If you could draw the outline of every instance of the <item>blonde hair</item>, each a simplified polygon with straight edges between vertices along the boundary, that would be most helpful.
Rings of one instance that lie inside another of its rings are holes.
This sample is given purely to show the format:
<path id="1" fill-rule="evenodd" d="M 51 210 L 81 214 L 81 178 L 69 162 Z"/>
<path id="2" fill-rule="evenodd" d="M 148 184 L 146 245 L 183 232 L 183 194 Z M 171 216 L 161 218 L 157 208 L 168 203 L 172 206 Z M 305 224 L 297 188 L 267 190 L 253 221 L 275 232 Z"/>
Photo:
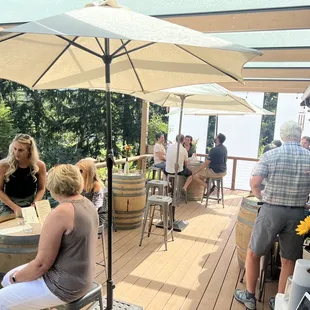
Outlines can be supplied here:
<path id="1" fill-rule="evenodd" d="M 9 167 L 4 175 L 4 179 L 7 183 L 9 181 L 10 177 L 18 168 L 18 162 L 15 158 L 14 153 L 14 148 L 13 146 L 15 142 L 17 142 L 27 146 L 28 147 L 29 155 L 29 166 L 31 170 L 31 174 L 35 182 L 37 181 L 36 173 L 40 170 L 37 164 L 39 160 L 39 154 L 35 140 L 29 135 L 27 134 L 19 134 L 15 136 L 15 137 L 12 141 L 9 147 L 9 153 L 7 157 L 0 161 L 1 164 L 5 164 Z"/>
<path id="2" fill-rule="evenodd" d="M 52 193 L 57 195 L 69 197 L 75 195 L 81 194 L 83 187 L 83 179 L 77 167 L 73 165 L 69 164 L 62 164 L 56 166 L 49 170 L 47 180 L 47 189 Z"/>
<path id="3" fill-rule="evenodd" d="M 85 158 L 87 159 L 82 159 L 76 164 L 81 170 L 85 171 L 85 177 L 83 177 L 84 181 L 84 188 L 86 192 L 90 192 L 93 190 L 94 184 L 95 182 L 99 182 L 103 187 L 103 185 L 98 174 L 97 169 L 95 165 L 94 160 L 89 158 Z"/>

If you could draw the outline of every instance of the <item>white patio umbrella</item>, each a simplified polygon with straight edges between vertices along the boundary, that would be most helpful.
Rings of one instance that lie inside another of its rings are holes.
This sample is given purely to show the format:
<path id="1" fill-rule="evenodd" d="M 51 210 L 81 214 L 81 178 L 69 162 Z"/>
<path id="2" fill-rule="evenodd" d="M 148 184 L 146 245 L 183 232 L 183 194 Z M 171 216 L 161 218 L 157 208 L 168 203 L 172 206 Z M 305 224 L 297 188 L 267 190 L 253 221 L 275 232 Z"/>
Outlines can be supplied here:
<path id="1" fill-rule="evenodd" d="M 164 107 L 179 107 L 181 111 L 174 111 L 171 113 L 180 113 L 179 128 L 178 133 L 180 136 L 182 127 L 183 111 L 184 108 L 190 108 L 195 111 L 204 110 L 205 109 L 214 115 L 221 113 L 252 114 L 268 114 L 272 113 L 264 109 L 258 107 L 250 103 L 246 100 L 235 95 L 226 89 L 216 84 L 203 84 L 201 85 L 192 85 L 168 89 L 162 90 L 157 92 L 147 93 L 138 92 L 128 93 L 131 95 Z M 179 166 L 178 161 L 179 157 L 180 141 L 178 144 L 175 168 L 175 176 L 177 176 Z M 177 182 L 175 182 L 175 193 L 178 187 Z M 174 195 L 174 205 L 176 202 L 176 195 Z"/>
<path id="2" fill-rule="evenodd" d="M 106 88 L 106 110 L 108 186 L 108 254 L 107 309 L 113 308 L 112 253 L 112 168 L 113 164 L 111 104 L 110 89 L 147 92 L 187 84 L 215 82 L 242 81 L 242 68 L 245 63 L 261 53 L 255 50 L 233 44 L 178 25 L 123 9 L 114 0 L 108 0 L 99 5 L 91 5 L 86 8 L 50 17 L 4 30 L 0 34 L 0 78 L 8 79 L 35 89 L 82 88 Z"/>

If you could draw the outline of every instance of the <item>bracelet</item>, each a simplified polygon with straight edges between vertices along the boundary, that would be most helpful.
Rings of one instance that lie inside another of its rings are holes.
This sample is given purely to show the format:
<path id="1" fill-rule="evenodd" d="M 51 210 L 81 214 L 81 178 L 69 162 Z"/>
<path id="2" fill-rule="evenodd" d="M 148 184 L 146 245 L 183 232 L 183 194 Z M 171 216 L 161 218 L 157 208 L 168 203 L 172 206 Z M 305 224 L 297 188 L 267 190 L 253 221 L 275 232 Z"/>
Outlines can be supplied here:
<path id="1" fill-rule="evenodd" d="M 16 276 L 16 272 L 12 277 L 13 283 L 17 283 Z"/>

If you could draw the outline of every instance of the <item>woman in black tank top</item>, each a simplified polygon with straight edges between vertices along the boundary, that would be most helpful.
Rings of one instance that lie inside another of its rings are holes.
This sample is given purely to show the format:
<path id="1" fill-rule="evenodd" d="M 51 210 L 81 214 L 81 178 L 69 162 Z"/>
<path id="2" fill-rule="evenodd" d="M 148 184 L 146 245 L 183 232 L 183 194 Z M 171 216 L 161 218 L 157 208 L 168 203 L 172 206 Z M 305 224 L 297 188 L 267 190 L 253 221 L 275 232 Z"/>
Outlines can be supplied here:
<path id="1" fill-rule="evenodd" d="M 43 198 L 45 192 L 46 174 L 46 168 L 44 162 L 40 161 L 38 152 L 35 141 L 32 137 L 26 134 L 18 134 L 13 140 L 9 148 L 9 153 L 7 157 L 0 161 L 0 222 L 13 218 L 15 213 L 20 214 L 22 207 L 26 207 Z"/>

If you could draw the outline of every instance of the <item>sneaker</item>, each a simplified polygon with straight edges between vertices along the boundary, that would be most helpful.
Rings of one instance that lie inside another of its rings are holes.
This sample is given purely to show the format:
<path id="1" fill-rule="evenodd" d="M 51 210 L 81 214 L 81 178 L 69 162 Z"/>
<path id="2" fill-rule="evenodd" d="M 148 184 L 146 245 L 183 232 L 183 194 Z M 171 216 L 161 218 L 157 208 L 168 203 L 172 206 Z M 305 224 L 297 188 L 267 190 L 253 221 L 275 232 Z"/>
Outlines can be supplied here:
<path id="1" fill-rule="evenodd" d="M 269 301 L 269 306 L 271 310 L 274 310 L 275 308 L 275 297 L 271 297 Z"/>
<path id="2" fill-rule="evenodd" d="M 234 296 L 236 300 L 242 303 L 246 306 L 247 309 L 252 310 L 256 310 L 256 299 L 255 297 L 251 298 L 247 298 L 246 290 L 235 289 Z"/>

